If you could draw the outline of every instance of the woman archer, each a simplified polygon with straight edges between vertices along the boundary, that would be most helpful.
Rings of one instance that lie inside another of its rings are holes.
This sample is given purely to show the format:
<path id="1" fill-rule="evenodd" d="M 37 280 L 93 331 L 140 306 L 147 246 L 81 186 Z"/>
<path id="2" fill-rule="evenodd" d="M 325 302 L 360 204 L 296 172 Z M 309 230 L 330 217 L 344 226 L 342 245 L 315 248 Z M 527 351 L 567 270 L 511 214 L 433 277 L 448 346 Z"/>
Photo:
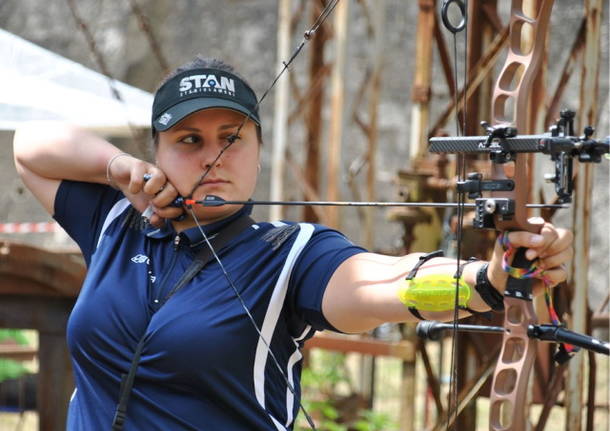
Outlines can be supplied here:
<path id="1" fill-rule="evenodd" d="M 126 154 L 101 138 L 77 128 L 51 124 L 17 130 L 14 140 L 15 164 L 26 186 L 81 247 L 89 271 L 68 323 L 67 335 L 77 386 L 69 407 L 68 430 L 130 429 L 135 430 L 291 430 L 300 404 L 301 345 L 318 330 L 358 333 L 370 330 L 382 323 L 412 321 L 422 318 L 452 320 L 455 287 L 454 274 L 459 276 L 461 316 L 496 308 L 508 278 L 502 267 L 502 248 L 498 243 L 489 262 L 479 261 L 462 264 L 460 275 L 453 259 L 412 254 L 398 257 L 369 253 L 328 227 L 307 223 L 251 221 L 249 205 L 236 205 L 173 207 L 177 196 L 199 200 L 214 195 L 228 201 L 246 201 L 253 196 L 259 170 L 262 136 L 256 95 L 244 79 L 224 62 L 198 57 L 169 75 L 155 93 L 152 117 L 154 164 Z M 571 259 L 572 234 L 545 222 L 539 233 L 509 232 L 510 243 L 527 249 L 527 257 L 536 262 L 554 286 L 567 278 L 563 265 Z M 139 213 L 152 209 L 147 225 L 139 224 Z M 219 261 L 208 256 L 209 242 L 216 245 Z M 201 258 L 204 262 L 198 268 L 192 262 Z"/>

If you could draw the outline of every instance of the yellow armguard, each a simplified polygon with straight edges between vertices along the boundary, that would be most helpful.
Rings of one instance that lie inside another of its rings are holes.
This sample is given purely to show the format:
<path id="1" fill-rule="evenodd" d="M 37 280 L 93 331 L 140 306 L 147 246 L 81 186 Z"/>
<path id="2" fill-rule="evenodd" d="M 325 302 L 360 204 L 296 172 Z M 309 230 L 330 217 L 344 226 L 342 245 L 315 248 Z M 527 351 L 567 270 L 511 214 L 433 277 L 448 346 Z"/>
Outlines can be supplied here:
<path id="1" fill-rule="evenodd" d="M 415 308 L 420 311 L 449 311 L 454 309 L 456 285 L 456 279 L 449 275 L 423 275 L 410 280 L 403 280 L 403 284 L 398 288 L 398 296 L 400 300 L 405 306 Z M 471 287 L 460 277 L 458 280 L 459 289 L 458 298 L 458 305 L 466 308 L 471 297 Z"/>

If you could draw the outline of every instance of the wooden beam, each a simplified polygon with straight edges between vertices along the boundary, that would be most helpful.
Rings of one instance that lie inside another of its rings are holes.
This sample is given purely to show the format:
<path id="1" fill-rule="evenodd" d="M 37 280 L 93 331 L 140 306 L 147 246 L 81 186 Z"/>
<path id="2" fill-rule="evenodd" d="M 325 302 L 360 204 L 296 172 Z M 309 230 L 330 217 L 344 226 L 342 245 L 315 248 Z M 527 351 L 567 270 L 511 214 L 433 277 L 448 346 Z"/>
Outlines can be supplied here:
<path id="1" fill-rule="evenodd" d="M 317 348 L 344 353 L 357 353 L 374 356 L 384 356 L 396 358 L 404 360 L 413 360 L 415 355 L 415 346 L 411 343 L 403 341 L 395 342 L 390 342 L 374 339 L 368 339 L 361 336 L 349 336 L 322 332 L 306 342 L 304 348 L 307 349 Z"/>
<path id="2" fill-rule="evenodd" d="M 285 153 L 287 133 L 287 116 L 289 96 L 289 83 L 287 70 L 277 83 L 275 89 L 272 154 L 270 189 L 270 200 L 283 200 L 283 194 L 285 157 Z M 277 74 L 284 69 L 283 61 L 289 57 L 290 53 L 290 39 L 291 0 L 280 0 L 278 6 L 277 58 Z M 282 219 L 283 207 L 279 206 L 271 206 L 269 209 L 269 216 L 270 220 L 277 220 Z"/>
<path id="3" fill-rule="evenodd" d="M 345 92 L 345 71 L 349 1 L 338 3 L 334 18 L 335 48 L 336 55 L 331 77 L 331 114 L 328 147 L 327 172 L 327 199 L 331 201 L 340 200 L 341 154 L 343 130 L 343 115 Z M 329 226 L 335 229 L 340 229 L 339 207 L 328 207 L 327 212 L 327 218 Z"/>

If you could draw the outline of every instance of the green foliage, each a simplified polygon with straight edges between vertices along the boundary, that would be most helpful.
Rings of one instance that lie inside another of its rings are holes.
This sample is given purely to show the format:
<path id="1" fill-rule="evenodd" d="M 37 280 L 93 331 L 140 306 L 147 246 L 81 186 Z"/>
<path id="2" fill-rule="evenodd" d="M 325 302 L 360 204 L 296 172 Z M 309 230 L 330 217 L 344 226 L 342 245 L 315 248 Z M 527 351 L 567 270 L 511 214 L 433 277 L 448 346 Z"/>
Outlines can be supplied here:
<path id="1" fill-rule="evenodd" d="M 5 340 L 10 340 L 14 341 L 18 344 L 22 345 L 26 345 L 28 343 L 27 339 L 21 330 L 13 329 L 0 329 L 0 342 L 7 341 Z"/>
<path id="2" fill-rule="evenodd" d="M 12 360 L 0 358 L 0 382 L 9 379 L 14 379 L 26 373 L 25 367 L 20 363 Z M 18 344 L 23 345 L 27 344 L 27 340 L 22 331 L 13 329 L 0 329 L 0 342 L 11 341 L 15 342 Z"/>
<path id="3" fill-rule="evenodd" d="M 382 413 L 375 412 L 370 410 L 363 410 L 360 414 L 362 418 L 357 421 L 354 425 L 354 429 L 358 431 L 380 431 L 384 430 L 397 429 L 397 427 L 386 414 Z"/>
<path id="4" fill-rule="evenodd" d="M 393 423 L 387 414 L 372 411 L 368 409 L 362 409 L 354 413 L 356 419 L 345 423 L 345 418 L 341 418 L 341 412 L 337 409 L 336 404 L 338 397 L 337 390 L 339 386 L 348 388 L 350 392 L 354 393 L 349 373 L 345 366 L 345 354 L 322 352 L 317 353 L 311 367 L 305 368 L 302 373 L 301 380 L 303 391 L 302 404 L 312 417 L 319 431 L 387 431 L 397 429 L 397 425 Z M 301 412 L 295 426 L 295 431 L 305 431 L 310 429 Z"/>

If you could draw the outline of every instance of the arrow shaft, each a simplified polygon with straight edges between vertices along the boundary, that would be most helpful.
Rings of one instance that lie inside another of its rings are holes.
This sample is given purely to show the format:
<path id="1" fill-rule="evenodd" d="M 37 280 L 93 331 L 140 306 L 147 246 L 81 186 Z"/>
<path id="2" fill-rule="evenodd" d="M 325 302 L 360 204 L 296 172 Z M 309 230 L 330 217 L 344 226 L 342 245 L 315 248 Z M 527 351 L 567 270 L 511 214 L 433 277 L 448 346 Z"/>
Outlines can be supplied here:
<path id="1" fill-rule="evenodd" d="M 360 202 L 338 201 L 280 201 L 258 200 L 254 201 L 232 200 L 217 200 L 213 201 L 200 200 L 196 201 L 186 201 L 187 204 L 195 203 L 204 206 L 239 205 L 254 205 L 269 206 L 273 205 L 284 206 L 332 206 L 355 207 L 420 207 L 443 208 L 455 208 L 459 205 L 455 203 L 414 202 Z M 566 204 L 527 204 L 526 207 L 531 208 L 569 208 L 570 206 Z M 474 208 L 475 204 L 469 203 L 465 203 L 464 208 Z"/>

